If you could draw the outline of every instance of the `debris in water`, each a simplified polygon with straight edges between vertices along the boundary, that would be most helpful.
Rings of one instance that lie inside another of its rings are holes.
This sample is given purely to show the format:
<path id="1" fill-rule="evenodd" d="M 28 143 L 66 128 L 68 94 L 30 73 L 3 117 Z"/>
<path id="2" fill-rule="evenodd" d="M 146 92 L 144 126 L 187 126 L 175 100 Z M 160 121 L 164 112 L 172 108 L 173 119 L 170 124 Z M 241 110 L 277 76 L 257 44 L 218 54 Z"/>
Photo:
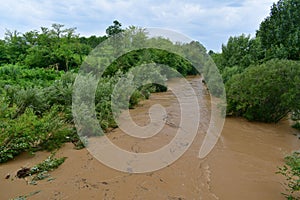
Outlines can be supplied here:
<path id="1" fill-rule="evenodd" d="M 5 178 L 5 179 L 9 179 L 10 178 L 10 174 L 7 174 Z"/>
<path id="2" fill-rule="evenodd" d="M 19 171 L 18 169 L 17 176 L 19 178 L 24 178 L 29 175 L 30 171 L 30 168 L 24 167 L 22 167 Z"/>

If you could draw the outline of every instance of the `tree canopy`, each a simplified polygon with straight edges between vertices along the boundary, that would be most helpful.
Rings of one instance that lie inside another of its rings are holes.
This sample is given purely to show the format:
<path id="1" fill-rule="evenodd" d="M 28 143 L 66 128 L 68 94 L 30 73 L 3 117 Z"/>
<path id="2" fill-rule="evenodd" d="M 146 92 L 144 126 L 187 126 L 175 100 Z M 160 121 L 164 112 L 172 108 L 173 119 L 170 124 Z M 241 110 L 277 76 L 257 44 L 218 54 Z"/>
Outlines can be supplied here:
<path id="1" fill-rule="evenodd" d="M 270 15 L 261 23 L 256 35 L 261 39 L 261 44 L 265 51 L 267 58 L 276 58 L 285 59 L 300 60 L 300 0 L 280 0 L 272 5 Z"/>

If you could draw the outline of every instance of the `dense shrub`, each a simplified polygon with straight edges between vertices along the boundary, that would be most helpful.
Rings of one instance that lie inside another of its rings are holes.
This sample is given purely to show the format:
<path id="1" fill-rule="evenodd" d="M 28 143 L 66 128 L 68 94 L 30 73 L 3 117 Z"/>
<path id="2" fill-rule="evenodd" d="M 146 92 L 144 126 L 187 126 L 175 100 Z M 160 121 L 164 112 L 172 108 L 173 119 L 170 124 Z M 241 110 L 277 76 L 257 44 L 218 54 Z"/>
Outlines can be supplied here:
<path id="1" fill-rule="evenodd" d="M 13 119 L 9 118 L 10 114 L 15 111 L 16 107 L 10 108 L 4 105 L 2 101 L 2 107 L 0 115 L 1 123 L 0 127 L 1 131 L 0 138 L 0 162 L 4 162 L 25 151 L 29 151 L 32 152 L 41 148 L 42 146 L 50 149 L 50 146 L 56 145 L 58 146 L 65 141 L 60 141 L 54 144 L 51 144 L 51 139 L 57 136 L 62 137 L 69 135 L 73 131 L 64 124 L 63 115 L 62 113 L 58 112 L 57 108 L 53 107 L 48 111 L 44 113 L 43 117 L 38 117 L 34 112 L 32 108 L 26 108 L 23 114 L 18 117 L 19 118 Z M 49 145 L 45 145 L 46 142 Z"/>
<path id="2" fill-rule="evenodd" d="M 55 80 L 59 79 L 64 72 L 60 71 L 56 71 L 52 69 L 43 69 L 39 68 L 31 69 L 25 66 L 13 65 L 5 65 L 0 67 L 0 87 L 3 88 L 4 86 L 11 85 L 17 85 L 23 88 L 38 87 L 43 87 L 51 85 Z"/>
<path id="3" fill-rule="evenodd" d="M 250 67 L 244 72 L 234 76 L 230 79 L 226 85 L 227 92 L 228 114 L 238 116 L 242 116 L 250 120 L 269 122 L 277 122 L 284 117 L 290 112 L 300 109 L 300 92 L 299 88 L 300 80 L 300 62 L 284 60 L 272 60 L 260 65 Z"/>

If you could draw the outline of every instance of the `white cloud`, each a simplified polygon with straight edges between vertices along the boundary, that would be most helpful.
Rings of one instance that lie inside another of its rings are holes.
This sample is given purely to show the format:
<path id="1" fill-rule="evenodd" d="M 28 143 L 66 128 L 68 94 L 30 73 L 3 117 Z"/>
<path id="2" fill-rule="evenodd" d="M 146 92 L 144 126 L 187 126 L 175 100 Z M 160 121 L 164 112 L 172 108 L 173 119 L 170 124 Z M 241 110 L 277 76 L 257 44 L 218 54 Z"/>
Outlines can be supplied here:
<path id="1" fill-rule="evenodd" d="M 53 23 L 60 23 L 64 24 L 68 27 L 78 27 L 78 33 L 83 35 L 98 34 L 104 34 L 107 27 L 116 19 L 120 21 L 124 26 L 135 25 L 145 27 L 158 27 L 172 29 L 180 32 L 203 43 L 209 49 L 219 50 L 222 43 L 226 42 L 229 36 L 244 33 L 253 35 L 258 28 L 260 23 L 269 13 L 273 0 L 245 0 L 241 1 L 233 0 L 192 0 L 188 1 L 172 0 L 163 1 L 153 0 L 133 0 L 129 1 L 121 0 L 75 0 L 71 1 L 65 0 L 47 0 L 43 1 L 35 0 L 16 0 L 2 3 L 0 10 L 0 37 L 4 36 L 5 28 L 24 32 L 45 26 L 49 27 Z"/>

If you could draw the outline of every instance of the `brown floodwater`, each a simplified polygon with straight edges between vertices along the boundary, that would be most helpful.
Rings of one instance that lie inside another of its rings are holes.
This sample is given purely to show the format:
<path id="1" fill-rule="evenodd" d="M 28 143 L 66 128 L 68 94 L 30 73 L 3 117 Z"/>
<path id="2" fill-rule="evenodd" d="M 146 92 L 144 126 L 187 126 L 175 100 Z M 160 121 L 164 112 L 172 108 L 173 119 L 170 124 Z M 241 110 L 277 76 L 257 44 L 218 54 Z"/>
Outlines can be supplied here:
<path id="1" fill-rule="evenodd" d="M 279 166 L 284 164 L 283 157 L 300 148 L 300 142 L 297 137 L 298 132 L 290 127 L 288 120 L 283 120 L 277 124 L 269 124 L 249 122 L 240 118 L 226 118 L 222 134 L 213 150 L 203 159 L 198 158 L 199 150 L 207 131 L 210 118 L 210 98 L 199 77 L 189 77 L 188 79 L 196 92 L 201 110 L 201 118 L 197 135 L 188 150 L 176 161 L 159 170 L 151 172 L 136 174 L 121 172 L 106 166 L 93 157 L 87 149 L 75 150 L 72 144 L 67 144 L 56 153 L 57 157 L 67 156 L 66 161 L 57 169 L 51 173 L 52 179 L 39 180 L 36 185 L 29 184 L 30 178 L 22 179 L 15 178 L 17 170 L 23 167 L 30 167 L 46 158 L 51 154 L 47 152 L 38 152 L 33 156 L 25 153 L 19 156 L 14 160 L 0 165 L 0 200 L 14 198 L 23 195 L 29 195 L 27 199 L 97 199 L 118 200 L 147 199 L 186 200 L 195 199 L 254 200 L 281 200 L 285 199 L 280 193 L 285 192 L 284 179 L 281 175 L 275 174 Z M 129 136 L 117 128 L 110 131 L 107 135 L 111 142 L 123 149 L 131 152 L 140 153 L 150 152 L 163 147 L 171 142 L 174 137 L 179 126 L 181 113 L 177 98 L 170 90 L 164 93 L 153 93 L 149 100 L 143 101 L 134 109 L 130 110 L 131 117 L 139 126 L 145 126 L 150 122 L 149 109 L 152 105 L 159 104 L 165 107 L 166 111 L 165 125 L 159 133 L 149 138 L 140 138 Z M 180 86 L 180 81 L 172 80 L 167 84 Z M 5 179 L 7 173 L 11 175 L 9 179 Z M 185 94 L 187 98 L 191 94 Z"/>

